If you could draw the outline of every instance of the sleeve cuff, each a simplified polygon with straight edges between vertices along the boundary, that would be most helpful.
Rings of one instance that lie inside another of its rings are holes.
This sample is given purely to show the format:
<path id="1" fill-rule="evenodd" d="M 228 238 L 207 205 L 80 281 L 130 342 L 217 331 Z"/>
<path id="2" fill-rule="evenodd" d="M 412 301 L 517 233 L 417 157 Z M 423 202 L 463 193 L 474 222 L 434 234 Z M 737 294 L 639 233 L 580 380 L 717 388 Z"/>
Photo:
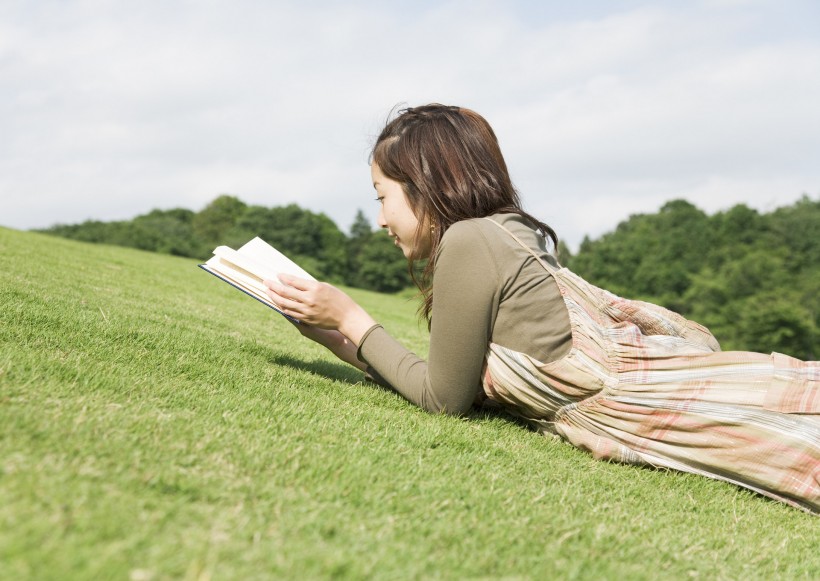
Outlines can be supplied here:
<path id="1" fill-rule="evenodd" d="M 369 363 L 362 357 L 362 348 L 368 338 L 372 332 L 378 328 L 383 328 L 382 325 L 377 323 L 368 329 L 363 335 L 360 341 L 357 351 L 357 359 L 364 363 Z"/>

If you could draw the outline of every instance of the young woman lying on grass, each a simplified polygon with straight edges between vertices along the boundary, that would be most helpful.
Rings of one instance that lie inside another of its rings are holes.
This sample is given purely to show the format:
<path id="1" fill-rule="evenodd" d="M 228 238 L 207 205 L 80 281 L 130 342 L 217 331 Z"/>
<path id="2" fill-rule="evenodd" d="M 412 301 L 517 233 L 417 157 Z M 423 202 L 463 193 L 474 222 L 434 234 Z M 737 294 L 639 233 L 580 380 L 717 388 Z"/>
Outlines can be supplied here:
<path id="1" fill-rule="evenodd" d="M 732 482 L 805 510 L 820 511 L 820 365 L 775 353 L 722 352 L 708 329 L 656 305 L 623 299 L 590 284 L 558 265 L 546 246 L 558 243 L 553 229 L 523 211 L 492 128 L 480 115 L 468 109 L 434 104 L 404 110 L 384 127 L 372 151 L 371 174 L 381 208 L 378 220 L 410 262 L 428 260 L 418 284 L 424 300 L 421 310 L 430 327 L 429 361 L 424 361 L 405 349 L 349 296 L 329 284 L 282 276 L 279 281 L 266 281 L 270 296 L 287 315 L 309 324 L 297 327 L 305 335 L 427 411 L 458 414 L 489 399 L 547 434 L 555 434 L 601 459 L 672 468 Z"/>

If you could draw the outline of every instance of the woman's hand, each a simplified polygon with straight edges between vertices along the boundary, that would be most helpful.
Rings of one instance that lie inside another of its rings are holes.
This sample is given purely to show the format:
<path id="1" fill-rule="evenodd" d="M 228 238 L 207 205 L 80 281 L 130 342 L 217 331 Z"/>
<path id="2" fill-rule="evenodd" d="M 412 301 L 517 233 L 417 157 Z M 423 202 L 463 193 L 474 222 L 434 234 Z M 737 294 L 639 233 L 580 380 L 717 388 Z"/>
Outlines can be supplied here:
<path id="1" fill-rule="evenodd" d="M 265 280 L 264 284 L 268 289 L 268 295 L 283 313 L 301 322 L 323 329 L 338 331 L 357 346 L 366 331 L 376 323 L 357 303 L 346 294 L 330 284 L 286 275 L 279 275 L 279 281 Z"/>

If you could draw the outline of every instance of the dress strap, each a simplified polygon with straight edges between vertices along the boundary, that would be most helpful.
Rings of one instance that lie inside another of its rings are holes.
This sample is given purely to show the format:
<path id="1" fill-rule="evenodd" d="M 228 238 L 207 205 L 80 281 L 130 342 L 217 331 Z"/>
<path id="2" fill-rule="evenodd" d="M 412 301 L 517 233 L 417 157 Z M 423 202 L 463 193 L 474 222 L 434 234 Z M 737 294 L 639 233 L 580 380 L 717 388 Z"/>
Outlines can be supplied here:
<path id="1" fill-rule="evenodd" d="M 530 247 L 503 225 L 495 221 L 488 217 L 484 217 L 483 219 L 487 220 L 499 228 L 504 231 L 533 256 L 542 266 L 546 270 L 550 273 L 554 273 L 559 269 L 550 264 L 535 253 Z"/>

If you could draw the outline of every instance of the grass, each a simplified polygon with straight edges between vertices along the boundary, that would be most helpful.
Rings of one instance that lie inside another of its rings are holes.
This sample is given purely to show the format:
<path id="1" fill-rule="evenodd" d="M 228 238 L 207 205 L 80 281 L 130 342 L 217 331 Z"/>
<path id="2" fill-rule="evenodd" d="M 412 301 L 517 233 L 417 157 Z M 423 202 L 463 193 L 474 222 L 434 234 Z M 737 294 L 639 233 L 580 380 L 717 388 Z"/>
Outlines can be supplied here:
<path id="1" fill-rule="evenodd" d="M 602 463 L 560 441 L 543 438 L 503 415 L 478 413 L 463 419 L 426 414 L 392 393 L 361 382 L 361 374 L 299 336 L 284 319 L 196 268 L 190 260 L 0 229 L 0 579 L 250 579 L 359 578 L 648 579 L 815 579 L 820 577 L 819 519 L 730 485 L 690 475 Z M 405 298 L 350 291 L 406 345 L 424 353 L 426 332 L 415 323 L 414 305 Z"/>

